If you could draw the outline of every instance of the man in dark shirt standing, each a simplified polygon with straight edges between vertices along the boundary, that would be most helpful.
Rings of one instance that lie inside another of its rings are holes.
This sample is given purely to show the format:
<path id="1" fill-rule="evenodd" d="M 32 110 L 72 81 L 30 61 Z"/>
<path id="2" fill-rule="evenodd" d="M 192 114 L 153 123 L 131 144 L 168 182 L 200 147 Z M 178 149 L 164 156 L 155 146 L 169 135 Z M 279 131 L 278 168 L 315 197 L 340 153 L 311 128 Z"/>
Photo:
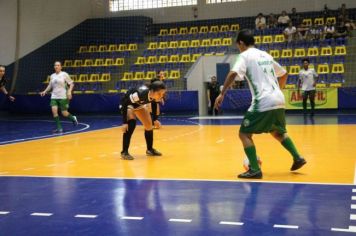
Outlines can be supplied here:
<path id="1" fill-rule="evenodd" d="M 7 79 L 6 81 L 5 72 L 5 66 L 0 65 L 0 90 L 7 96 L 9 100 L 13 102 L 15 99 L 14 97 L 9 94 L 5 87 L 6 85 Z"/>
<path id="2" fill-rule="evenodd" d="M 220 87 L 217 81 L 216 75 L 211 77 L 211 81 L 208 85 L 207 94 L 208 99 L 209 115 L 218 115 L 218 110 L 214 108 L 215 101 L 218 96 L 219 96 L 220 92 Z"/>

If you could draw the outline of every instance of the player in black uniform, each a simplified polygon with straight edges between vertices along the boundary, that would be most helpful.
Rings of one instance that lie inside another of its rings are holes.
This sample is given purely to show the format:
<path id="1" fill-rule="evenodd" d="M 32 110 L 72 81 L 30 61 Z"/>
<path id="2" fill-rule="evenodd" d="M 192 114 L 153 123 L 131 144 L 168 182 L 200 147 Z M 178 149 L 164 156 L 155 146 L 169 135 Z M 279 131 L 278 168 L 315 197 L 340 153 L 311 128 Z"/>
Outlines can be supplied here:
<path id="1" fill-rule="evenodd" d="M 155 129 L 159 129 L 161 126 L 161 124 L 158 118 L 160 114 L 160 105 L 158 104 L 162 103 L 164 106 L 164 98 L 162 98 L 160 102 L 154 101 L 151 102 L 151 114 L 153 125 L 153 126 Z M 157 72 L 157 77 L 152 79 L 151 80 L 151 84 L 156 81 L 164 81 L 165 78 L 164 71 L 160 70 L 158 71 Z"/>
<path id="2" fill-rule="evenodd" d="M 7 82 L 7 80 L 5 76 L 5 66 L 0 65 L 0 91 L 1 91 L 7 96 L 9 100 L 13 102 L 15 99 L 14 97 L 10 95 L 10 92 L 9 94 L 5 87 Z"/>
<path id="3" fill-rule="evenodd" d="M 138 88 L 129 89 L 122 100 L 121 104 L 121 108 L 123 117 L 123 148 L 121 153 L 121 157 L 126 160 L 133 160 L 134 158 L 130 155 L 128 151 L 130 143 L 131 137 L 135 129 L 136 125 L 136 117 L 140 120 L 144 127 L 145 131 L 145 136 L 147 148 L 146 155 L 151 156 L 161 156 L 162 154 L 153 148 L 153 132 L 152 121 L 147 105 L 153 101 L 159 102 L 163 97 L 166 91 L 166 87 L 164 83 L 160 81 L 155 81 L 148 86 L 144 85 Z"/>

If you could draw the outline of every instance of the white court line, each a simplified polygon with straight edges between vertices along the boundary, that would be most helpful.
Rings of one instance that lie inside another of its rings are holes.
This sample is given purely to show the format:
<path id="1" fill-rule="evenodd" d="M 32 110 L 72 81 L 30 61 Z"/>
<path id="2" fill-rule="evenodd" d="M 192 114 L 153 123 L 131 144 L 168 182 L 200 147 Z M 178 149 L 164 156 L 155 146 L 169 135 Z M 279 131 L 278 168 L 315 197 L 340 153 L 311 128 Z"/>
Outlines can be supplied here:
<path id="1" fill-rule="evenodd" d="M 26 168 L 22 170 L 27 171 L 28 171 L 36 169 L 34 168 Z"/>
<path id="2" fill-rule="evenodd" d="M 352 189 L 352 192 L 356 192 L 356 189 Z"/>
<path id="3" fill-rule="evenodd" d="M 349 227 L 348 229 L 336 228 L 331 228 L 331 231 L 345 232 L 349 232 L 356 233 L 356 226 L 349 226 Z"/>
<path id="4" fill-rule="evenodd" d="M 141 220 L 145 217 L 136 217 L 124 216 L 120 218 L 123 220 Z"/>
<path id="5" fill-rule="evenodd" d="M 0 215 L 6 215 L 10 213 L 9 211 L 0 211 Z"/>
<path id="6" fill-rule="evenodd" d="M 236 225 L 241 226 L 245 223 L 241 222 L 236 222 L 224 221 L 220 221 L 219 225 L 220 224 L 225 225 Z"/>
<path id="7" fill-rule="evenodd" d="M 192 222 L 192 219 L 176 219 L 172 218 L 168 220 L 171 222 L 177 222 L 184 223 L 188 223 Z"/>
<path id="8" fill-rule="evenodd" d="M 352 200 L 356 200 L 356 196 L 352 196 L 351 199 Z"/>
<path id="9" fill-rule="evenodd" d="M 350 214 L 350 220 L 356 220 L 356 214 Z"/>
<path id="10" fill-rule="evenodd" d="M 293 229 L 297 229 L 300 227 L 296 225 L 286 225 L 274 224 L 274 226 L 272 227 L 277 228 L 284 228 Z"/>
<path id="11" fill-rule="evenodd" d="M 224 142 L 224 139 L 220 139 L 216 141 L 216 143 L 220 143 Z"/>
<path id="12" fill-rule="evenodd" d="M 53 215 L 53 213 L 39 213 L 35 212 L 30 215 L 32 216 L 41 216 L 48 217 Z"/>
<path id="13" fill-rule="evenodd" d="M 219 120 L 236 119 L 242 119 L 245 117 L 243 116 L 199 116 L 195 117 L 192 117 L 187 119 L 194 120 Z"/>
<path id="14" fill-rule="evenodd" d="M 351 204 L 351 209 L 356 209 L 356 204 Z"/>
<path id="15" fill-rule="evenodd" d="M 96 215 L 90 215 L 78 214 L 73 217 L 78 218 L 95 218 L 98 216 Z"/>

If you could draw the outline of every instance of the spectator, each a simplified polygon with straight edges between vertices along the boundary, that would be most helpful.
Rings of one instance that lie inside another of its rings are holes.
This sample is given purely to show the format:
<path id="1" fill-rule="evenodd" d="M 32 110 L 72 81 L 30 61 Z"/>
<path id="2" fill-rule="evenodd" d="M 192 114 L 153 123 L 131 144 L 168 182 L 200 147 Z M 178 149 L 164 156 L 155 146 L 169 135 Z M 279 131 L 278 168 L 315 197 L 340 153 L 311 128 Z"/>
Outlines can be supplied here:
<path id="1" fill-rule="evenodd" d="M 310 40 L 320 40 L 322 37 L 323 30 L 318 26 L 314 24 L 313 24 L 309 30 L 308 36 Z"/>
<path id="2" fill-rule="evenodd" d="M 335 32 L 335 28 L 332 24 L 331 21 L 329 21 L 326 24 L 325 28 L 324 26 L 324 33 L 323 31 L 324 37 L 324 39 L 329 39 L 333 37 Z"/>
<path id="3" fill-rule="evenodd" d="M 290 18 L 293 24 L 294 25 L 298 27 L 300 26 L 302 22 L 302 18 L 300 14 L 298 12 L 297 14 L 296 8 L 292 8 L 292 13 L 290 14 Z"/>
<path id="4" fill-rule="evenodd" d="M 218 115 L 218 111 L 219 112 L 214 106 L 216 98 L 220 95 L 220 87 L 218 82 L 216 76 L 212 76 L 211 78 L 211 82 L 208 85 L 207 92 L 208 104 L 209 112 L 208 110 L 209 115 Z"/>
<path id="5" fill-rule="evenodd" d="M 287 11 L 282 11 L 281 17 L 280 15 L 278 18 L 278 25 L 282 27 L 287 27 L 288 25 L 288 21 L 289 23 L 290 19 L 286 12 Z"/>
<path id="6" fill-rule="evenodd" d="M 336 30 L 335 34 L 335 38 L 338 38 L 342 37 L 343 38 L 349 35 L 349 32 L 347 27 L 346 26 L 344 21 L 341 21 L 337 27 Z"/>
<path id="7" fill-rule="evenodd" d="M 271 12 L 268 18 L 268 28 L 273 29 L 271 28 L 276 28 L 278 24 L 278 22 L 274 14 L 272 13 Z"/>
<path id="8" fill-rule="evenodd" d="M 331 16 L 330 11 L 326 3 L 324 6 L 324 8 L 322 12 L 325 19 L 326 18 L 330 16 L 330 14 Z"/>
<path id="9" fill-rule="evenodd" d="M 295 38 L 297 31 L 295 25 L 294 27 L 291 21 L 290 21 L 287 28 L 285 29 L 283 33 L 284 33 L 285 37 L 288 42 L 292 42 Z"/>
<path id="10" fill-rule="evenodd" d="M 255 25 L 257 30 L 262 30 L 266 28 L 266 20 L 262 13 L 259 13 L 257 16 L 256 20 L 255 21 Z"/>
<path id="11" fill-rule="evenodd" d="M 345 16 L 344 23 L 345 21 L 345 26 L 346 26 L 349 32 L 351 32 L 351 31 L 356 29 L 356 26 L 352 20 L 347 16 L 346 18 Z"/>
<path id="12" fill-rule="evenodd" d="M 308 37 L 309 31 L 309 27 L 302 23 L 299 25 L 298 25 L 297 29 L 299 40 L 306 40 Z"/>
<path id="13" fill-rule="evenodd" d="M 303 69 L 300 70 L 299 74 L 298 87 L 297 85 L 298 91 L 298 95 L 301 87 L 302 91 L 303 101 L 303 112 L 305 116 L 307 113 L 307 100 L 309 97 L 311 107 L 311 111 L 310 115 L 313 116 L 314 114 L 315 104 L 316 84 L 318 78 L 318 74 L 316 73 L 314 69 L 308 67 L 310 62 L 309 59 L 306 58 L 302 60 L 303 65 Z"/>

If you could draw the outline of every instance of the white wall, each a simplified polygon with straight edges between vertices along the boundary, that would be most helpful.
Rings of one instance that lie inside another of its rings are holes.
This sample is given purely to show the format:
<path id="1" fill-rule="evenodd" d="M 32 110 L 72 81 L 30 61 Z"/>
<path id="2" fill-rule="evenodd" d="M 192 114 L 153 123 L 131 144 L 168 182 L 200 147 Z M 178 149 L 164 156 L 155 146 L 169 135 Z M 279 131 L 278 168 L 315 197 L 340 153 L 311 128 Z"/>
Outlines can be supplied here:
<path id="1" fill-rule="evenodd" d="M 6 65 L 13 61 L 15 56 L 15 52 L 16 30 L 16 1 L 12 1 L 0 0 L 0 7 L 0 44 L 1 45 L 0 52 L 0 64 Z"/>

